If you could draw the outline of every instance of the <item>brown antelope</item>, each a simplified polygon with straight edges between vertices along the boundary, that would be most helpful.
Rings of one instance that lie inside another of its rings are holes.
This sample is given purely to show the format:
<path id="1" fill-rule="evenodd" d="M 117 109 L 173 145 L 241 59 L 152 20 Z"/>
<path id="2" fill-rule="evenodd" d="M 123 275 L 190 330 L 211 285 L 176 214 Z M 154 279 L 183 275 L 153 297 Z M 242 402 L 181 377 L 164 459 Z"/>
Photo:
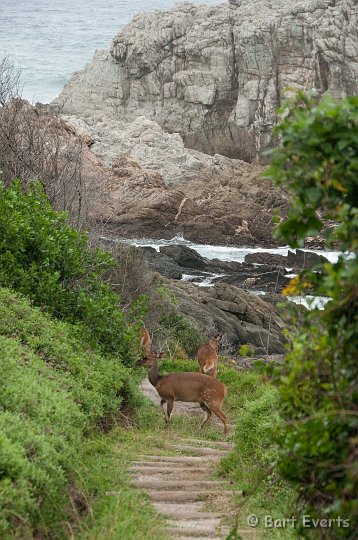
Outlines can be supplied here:
<path id="1" fill-rule="evenodd" d="M 146 358 L 147 356 L 148 358 L 151 353 L 151 338 L 149 333 L 145 326 L 141 326 L 139 332 L 140 330 L 140 344 L 141 350 L 146 352 Z"/>
<path id="2" fill-rule="evenodd" d="M 197 357 L 201 373 L 210 375 L 216 379 L 217 373 L 217 367 L 218 357 L 219 343 L 222 336 L 221 332 L 217 332 L 214 337 L 198 349 Z"/>
<path id="3" fill-rule="evenodd" d="M 147 364 L 151 365 L 148 375 L 149 380 L 156 389 L 161 399 L 161 406 L 167 422 L 169 422 L 171 417 L 174 401 L 191 402 L 199 403 L 206 415 L 200 427 L 201 429 L 212 415 L 213 412 L 223 423 L 224 427 L 224 434 L 227 434 L 227 419 L 221 409 L 227 390 L 225 385 L 216 379 L 207 375 L 193 372 L 184 372 L 172 373 L 165 375 L 160 375 L 157 364 L 158 360 L 164 353 L 160 353 L 156 355 L 151 354 L 148 359 Z M 164 406 L 165 402 L 167 405 L 167 411 L 165 415 Z"/>

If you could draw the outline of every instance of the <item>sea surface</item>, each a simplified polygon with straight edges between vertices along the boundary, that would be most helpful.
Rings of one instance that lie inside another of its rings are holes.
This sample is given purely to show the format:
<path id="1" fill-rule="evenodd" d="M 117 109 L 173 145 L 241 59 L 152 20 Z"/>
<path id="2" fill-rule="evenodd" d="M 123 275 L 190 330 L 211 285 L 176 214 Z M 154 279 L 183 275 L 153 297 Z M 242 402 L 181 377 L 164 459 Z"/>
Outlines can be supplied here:
<path id="1" fill-rule="evenodd" d="M 179 2 L 173 0 L 0 0 L 0 59 L 7 53 L 17 68 L 22 68 L 22 96 L 33 103 L 37 102 L 48 103 L 58 94 L 74 72 L 80 70 L 91 60 L 96 49 L 108 49 L 114 36 L 138 13 L 170 8 Z M 198 4 L 224 4 L 224 0 L 194 0 Z"/>
<path id="2" fill-rule="evenodd" d="M 96 49 L 108 49 L 114 37 L 137 13 L 159 9 L 165 10 L 179 3 L 174 0 L 0 0 L 0 59 L 7 53 L 16 66 L 22 68 L 23 97 L 33 103 L 48 103 L 58 94 L 74 72 L 80 70 L 91 60 Z M 195 0 L 195 4 L 222 4 L 225 0 Z"/>
<path id="3" fill-rule="evenodd" d="M 139 239 L 118 239 L 114 241 L 140 247 L 153 247 L 158 251 L 161 246 L 182 244 L 190 247 L 209 260 L 214 259 L 218 259 L 224 261 L 233 261 L 243 263 L 247 254 L 252 253 L 258 253 L 262 252 L 287 256 L 289 250 L 295 252 L 296 250 L 287 246 L 283 246 L 274 248 L 252 247 L 237 247 L 214 245 L 197 244 L 185 239 L 181 236 L 177 236 L 169 240 Z M 206 272 L 199 272 L 195 275 L 183 274 L 181 281 L 193 281 L 194 284 L 200 287 L 213 287 L 217 278 L 224 276 L 226 274 L 218 274 Z M 301 296 L 287 297 L 287 300 L 297 304 L 302 305 L 309 309 L 317 309 L 322 310 L 330 299 L 326 297 L 305 295 L 305 297 Z M 339 251 L 319 250 L 314 250 L 304 249 L 304 251 L 324 255 L 329 261 L 333 263 L 337 262 L 339 257 L 351 258 L 354 255 L 350 253 L 343 253 Z M 256 295 L 265 296 L 267 293 L 263 291 L 252 290 L 251 292 Z M 293 277 L 297 274 L 291 274 L 292 268 L 286 268 L 287 273 L 286 277 Z M 197 281 L 198 275 L 201 277 L 201 281 Z"/>
<path id="4" fill-rule="evenodd" d="M 168 240 L 164 239 L 158 240 L 145 238 L 139 239 L 118 239 L 118 242 L 126 243 L 132 245 L 140 247 L 152 247 L 159 251 L 160 246 L 175 245 L 179 244 L 188 246 L 196 251 L 201 255 L 209 259 L 218 259 L 224 261 L 244 262 L 246 255 L 252 253 L 258 253 L 262 252 L 287 256 L 289 250 L 294 252 L 296 251 L 288 246 L 272 248 L 260 247 L 238 247 L 202 244 L 194 243 L 181 236 L 177 236 Z M 331 262 L 336 262 L 341 254 L 339 251 L 317 250 L 304 249 L 304 251 L 323 255 Z M 347 254 L 344 256 L 349 258 L 352 256 Z"/>

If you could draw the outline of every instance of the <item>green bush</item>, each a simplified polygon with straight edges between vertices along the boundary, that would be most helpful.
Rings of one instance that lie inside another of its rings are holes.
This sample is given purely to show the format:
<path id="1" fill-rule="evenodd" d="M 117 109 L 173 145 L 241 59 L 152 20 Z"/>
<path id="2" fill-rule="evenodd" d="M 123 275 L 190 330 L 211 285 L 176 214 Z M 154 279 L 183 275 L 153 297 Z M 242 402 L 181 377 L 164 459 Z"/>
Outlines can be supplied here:
<path id="1" fill-rule="evenodd" d="M 80 339 L 79 329 L 70 324 L 52 319 L 38 308 L 31 307 L 29 301 L 5 289 L 0 290 L 0 538 L 31 538 L 33 533 L 46 535 L 48 531 L 60 530 L 69 496 L 68 487 L 75 479 L 83 442 L 83 436 L 101 420 L 118 414 L 122 401 L 135 401 L 131 371 L 113 358 L 102 356 Z"/>
<path id="2" fill-rule="evenodd" d="M 256 369 L 241 371 L 219 365 L 219 379 L 226 384 L 228 391 L 224 404 L 224 410 L 235 423 L 234 441 L 235 445 L 233 450 L 228 456 L 221 460 L 219 472 L 223 475 L 230 478 L 239 489 L 243 490 L 245 496 L 237 499 L 239 528 L 247 528 L 246 518 L 252 513 L 257 514 L 262 524 L 265 515 L 270 515 L 275 519 L 292 516 L 295 493 L 289 483 L 283 480 L 278 471 L 277 464 L 279 456 L 279 451 L 277 443 L 277 432 L 282 422 L 279 413 L 280 396 L 278 388 L 260 374 Z M 284 529 L 282 530 L 270 530 L 266 533 L 275 538 L 291 538 L 294 530 Z M 233 530 L 232 538 L 241 538 Z M 262 531 L 264 537 L 266 531 Z"/>
<path id="3" fill-rule="evenodd" d="M 89 419 L 98 418 L 111 409 L 115 410 L 119 406 L 118 396 L 123 384 L 129 377 L 130 371 L 122 366 L 115 357 L 103 357 L 83 340 L 79 329 L 68 323 L 50 319 L 39 309 L 31 306 L 25 298 L 18 297 L 5 289 L 0 289 L 0 335 L 10 337 L 14 336 L 23 344 L 28 347 L 48 365 L 68 380 L 68 385 L 75 394 L 76 400 L 86 412 Z"/>
<path id="4" fill-rule="evenodd" d="M 26 295 L 38 306 L 61 319 L 82 324 L 82 333 L 86 333 L 86 338 L 90 343 L 99 345 L 106 352 L 120 355 L 126 363 L 131 364 L 135 360 L 134 329 L 127 326 L 124 316 L 119 307 L 119 297 L 104 281 L 104 274 L 115 265 L 114 259 L 107 253 L 98 249 L 92 250 L 88 248 L 86 234 L 78 232 L 66 224 L 67 214 L 53 210 L 39 182 L 32 185 L 27 192 L 23 192 L 19 181 L 15 181 L 8 189 L 0 185 L 0 285 L 11 288 Z"/>
<path id="5" fill-rule="evenodd" d="M 291 348 L 278 372 L 280 382 L 281 410 L 284 421 L 280 439 L 280 468 L 283 476 L 296 484 L 300 497 L 297 507 L 297 512 L 309 514 L 314 518 L 350 519 L 350 527 L 334 526 L 323 531 L 326 538 L 352 538 L 358 527 L 358 470 L 356 461 L 358 449 L 358 394 L 357 390 L 358 370 L 357 356 L 358 344 L 358 181 L 358 97 L 352 97 L 339 102 L 326 98 L 318 102 L 300 92 L 293 101 L 286 104 L 284 121 L 276 129 L 283 143 L 272 154 L 272 164 L 267 174 L 293 192 L 295 199 L 286 221 L 279 226 L 276 233 L 278 238 L 294 247 L 302 244 L 307 236 L 317 235 L 324 226 L 324 220 L 330 219 L 338 225 L 326 231 L 326 246 L 351 252 L 350 259 L 340 255 L 336 263 L 324 263 L 317 272 L 307 269 L 289 289 L 294 294 L 303 294 L 310 284 L 315 284 L 319 295 L 331 298 L 322 311 L 316 309 L 305 313 L 301 325 L 297 325 L 297 316 L 292 316 L 290 336 Z M 301 537 L 308 531 L 300 530 Z"/>
<path id="6" fill-rule="evenodd" d="M 203 336 L 199 332 L 199 330 L 186 320 L 185 317 L 178 313 L 172 312 L 163 316 L 159 322 L 163 332 L 167 338 L 176 340 L 186 351 L 189 356 L 195 356 L 198 349 L 204 342 Z"/>

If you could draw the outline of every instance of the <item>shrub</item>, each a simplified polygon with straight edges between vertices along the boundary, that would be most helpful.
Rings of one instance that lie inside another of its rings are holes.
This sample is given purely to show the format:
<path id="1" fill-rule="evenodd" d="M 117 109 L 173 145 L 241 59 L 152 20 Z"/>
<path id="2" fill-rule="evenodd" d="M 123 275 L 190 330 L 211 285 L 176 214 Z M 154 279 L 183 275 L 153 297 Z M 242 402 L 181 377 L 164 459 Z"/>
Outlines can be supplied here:
<path id="1" fill-rule="evenodd" d="M 298 511 L 309 513 L 314 517 L 341 518 L 350 520 L 350 527 L 335 527 L 324 530 L 326 538 L 351 538 L 358 526 L 358 475 L 356 462 L 358 449 L 358 394 L 357 390 L 358 370 L 357 358 L 358 342 L 358 261 L 357 257 L 358 219 L 358 129 L 358 97 L 353 97 L 337 102 L 325 97 L 318 103 L 312 98 L 300 93 L 293 101 L 286 104 L 284 121 L 276 128 L 283 144 L 272 152 L 272 164 L 267 173 L 280 185 L 284 185 L 294 193 L 295 199 L 286 221 L 277 228 L 277 237 L 295 247 L 303 244 L 305 237 L 318 234 L 323 226 L 323 217 L 338 224 L 326 233 L 326 244 L 351 253 L 350 259 L 341 255 L 336 263 L 321 264 L 321 273 L 306 270 L 293 285 L 294 293 L 305 291 L 307 283 L 315 283 L 319 294 L 331 298 L 322 311 L 315 309 L 304 314 L 302 326 L 295 332 L 296 318 L 292 319 L 290 337 L 292 347 L 279 371 L 282 415 L 285 421 L 280 440 L 280 468 L 283 476 L 296 484 L 300 494 Z M 300 534 L 305 535 L 307 531 L 301 529 Z"/>
<path id="2" fill-rule="evenodd" d="M 79 232 L 66 224 L 66 213 L 54 211 L 51 206 L 39 183 L 32 185 L 27 192 L 23 192 L 19 180 L 7 189 L 0 185 L 0 285 L 9 287 L 28 296 L 34 304 L 40 306 L 54 316 L 72 322 L 81 323 L 82 329 L 90 343 L 100 345 L 103 351 L 121 356 L 126 363 L 132 363 L 135 358 L 135 348 L 133 342 L 134 329 L 128 327 L 119 306 L 119 297 L 104 280 L 104 273 L 116 263 L 109 254 L 99 249 L 90 251 L 87 244 L 87 235 Z"/>
<path id="3" fill-rule="evenodd" d="M 195 356 L 198 349 L 204 342 L 202 335 L 199 333 L 198 329 L 191 324 L 180 314 L 173 312 L 172 313 L 166 314 L 161 318 L 160 323 L 164 336 L 169 340 L 176 340 L 180 346 L 183 346 L 189 356 Z"/>
<path id="4" fill-rule="evenodd" d="M 103 357 L 80 339 L 79 330 L 68 323 L 54 320 L 37 308 L 31 307 L 28 300 L 0 287 L 0 533 L 1 537 L 9 536 L 22 538 L 31 537 L 32 531 L 45 535 L 48 530 L 60 530 L 61 522 L 65 517 L 65 504 L 68 500 L 68 484 L 74 481 L 83 443 L 83 436 L 104 417 L 117 415 L 123 401 L 132 402 L 136 400 L 131 371 L 119 363 L 117 358 Z"/>

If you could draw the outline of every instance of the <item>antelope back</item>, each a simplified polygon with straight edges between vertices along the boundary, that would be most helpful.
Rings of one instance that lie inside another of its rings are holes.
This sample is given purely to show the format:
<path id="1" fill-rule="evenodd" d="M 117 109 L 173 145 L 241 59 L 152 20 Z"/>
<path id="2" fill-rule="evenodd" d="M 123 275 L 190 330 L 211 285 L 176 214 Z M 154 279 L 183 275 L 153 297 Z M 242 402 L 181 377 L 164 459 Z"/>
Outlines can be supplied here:
<path id="1" fill-rule="evenodd" d="M 146 351 L 147 355 L 149 355 L 151 350 L 151 338 L 149 333 L 145 326 L 140 327 L 140 346 Z"/>
<path id="2" fill-rule="evenodd" d="M 192 372 L 177 372 L 162 376 L 157 384 L 156 388 L 160 396 L 165 399 L 172 399 L 180 401 L 190 402 L 209 403 L 214 402 L 221 403 L 226 395 L 226 386 L 216 379 L 204 374 Z"/>

